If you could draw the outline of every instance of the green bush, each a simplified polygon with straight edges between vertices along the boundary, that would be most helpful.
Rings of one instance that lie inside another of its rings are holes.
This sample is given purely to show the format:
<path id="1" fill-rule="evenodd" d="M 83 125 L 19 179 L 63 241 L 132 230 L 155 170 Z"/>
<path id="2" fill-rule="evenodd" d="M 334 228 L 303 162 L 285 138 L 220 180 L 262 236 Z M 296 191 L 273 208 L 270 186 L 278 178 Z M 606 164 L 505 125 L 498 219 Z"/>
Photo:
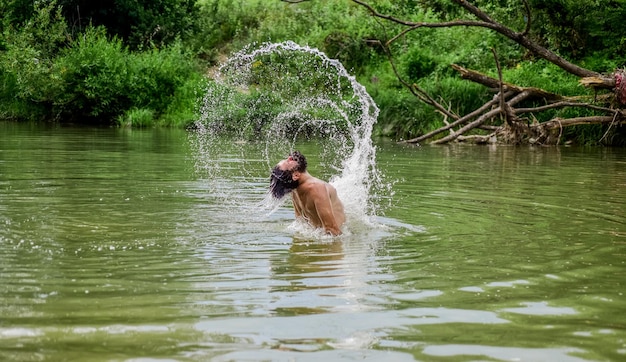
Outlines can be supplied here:
<path id="1" fill-rule="evenodd" d="M 62 121 L 98 123 L 112 123 L 117 117 L 138 118 L 142 121 L 130 123 L 146 126 L 147 113 L 139 116 L 135 110 L 149 110 L 155 124 L 186 125 L 193 121 L 196 106 L 197 92 L 203 84 L 203 78 L 192 56 L 183 50 L 182 45 L 174 45 L 162 49 L 136 53 L 129 52 L 118 38 L 108 39 L 104 28 L 89 27 L 77 39 L 70 41 L 68 45 L 55 52 L 40 43 L 47 41 L 42 36 L 47 32 L 52 40 L 61 38 L 65 30 L 61 16 L 52 17 L 51 8 L 40 8 L 38 14 L 39 24 L 28 23 L 25 28 L 4 38 L 8 40 L 8 49 L 0 55 L 0 100 L 3 105 L 0 115 L 4 118 L 36 120 L 53 118 Z M 31 27 L 42 28 L 37 32 L 33 32 Z M 37 38 L 32 34 L 41 34 Z"/>
<path id="2" fill-rule="evenodd" d="M 181 111 L 180 107 L 193 104 L 203 84 L 203 78 L 192 56 L 184 50 L 180 43 L 161 50 L 154 49 L 150 52 L 132 53 L 129 60 L 131 66 L 130 70 L 129 85 L 132 103 L 134 107 L 146 107 L 154 110 L 156 115 L 160 118 L 167 113 L 170 119 L 167 123 L 184 123 L 190 120 L 173 122 L 172 118 Z"/>
<path id="3" fill-rule="evenodd" d="M 104 28 L 89 28 L 69 48 L 65 49 L 60 57 L 55 60 L 54 68 L 55 74 L 63 80 L 64 91 L 55 99 L 51 99 L 62 118 L 87 119 L 97 122 L 109 120 L 129 109 L 133 106 L 130 98 L 133 74 L 131 57 L 119 39 L 107 40 Z"/>
<path id="4" fill-rule="evenodd" d="M 165 124 L 185 124 L 191 122 L 188 112 L 181 112 L 183 105 L 190 106 L 197 96 L 194 91 L 201 88 L 202 78 L 192 57 L 185 53 L 180 45 L 138 53 L 132 53 L 123 48 L 119 40 L 107 40 L 103 31 L 87 30 L 75 47 L 67 50 L 57 63 L 66 85 L 63 101 L 58 105 L 59 111 L 67 117 L 76 116 L 106 122 L 131 109 L 150 109 L 159 125 L 161 118 L 166 115 Z"/>
<path id="5" fill-rule="evenodd" d="M 133 108 L 116 117 L 116 122 L 119 126 L 126 127 L 137 127 L 135 128 L 149 127 L 154 125 L 154 111 L 150 109 L 141 109 Z"/>
<path id="6" fill-rule="evenodd" d="M 32 120 L 50 119 L 86 123 L 113 123 L 120 120 L 125 124 L 146 126 L 150 124 L 184 126 L 193 122 L 198 93 L 204 82 L 204 78 L 193 56 L 178 43 L 165 47 L 142 52 L 130 52 L 118 38 L 109 39 L 104 28 L 89 26 L 75 38 L 69 37 L 65 23 L 55 2 L 37 2 L 33 16 L 16 30 L 11 23 L 5 23 L 1 41 L 7 49 L 0 53 L 0 117 L 5 119 Z"/>
<path id="7" fill-rule="evenodd" d="M 81 0 L 56 0 L 61 8 L 64 16 L 71 28 L 73 34 L 80 34 L 91 26 L 104 27 L 108 36 L 122 39 L 124 45 L 134 50 L 149 49 L 155 47 L 162 48 L 175 43 L 176 41 L 190 37 L 193 32 L 198 13 L 198 9 L 195 0 L 127 0 L 105 1 Z"/>
<path id="8" fill-rule="evenodd" d="M 62 81 L 53 71 L 53 60 L 59 48 L 66 40 L 66 27 L 60 12 L 55 10 L 55 2 L 41 3 L 34 9 L 34 14 L 30 19 L 22 21 L 17 28 L 8 20 L 18 16 L 9 12 L 3 20 L 3 30 L 1 37 L 4 50 L 0 52 L 0 116 L 5 119 L 16 119 L 39 120 L 48 118 L 52 111 L 52 106 L 48 100 L 62 92 Z"/>
<path id="9" fill-rule="evenodd" d="M 365 85 L 380 108 L 376 133 L 407 139 L 442 125 L 442 116 L 413 97 L 398 81 L 378 40 L 387 41 L 405 27 L 370 16 L 365 8 L 344 0 L 315 0 L 292 4 L 276 0 L 198 0 L 122 1 L 117 9 L 83 0 L 31 1 L 0 1 L 2 17 L 0 44 L 0 117 L 18 119 L 53 119 L 141 126 L 153 125 L 186 126 L 196 118 L 196 102 L 205 92 L 204 71 L 197 69 L 197 58 L 209 65 L 250 44 L 290 40 L 319 49 L 342 64 Z M 473 110 L 493 94 L 482 86 L 460 79 L 450 64 L 457 64 L 497 77 L 492 48 L 497 50 L 505 81 L 525 86 L 533 86 L 564 95 L 590 94 L 577 84 L 577 79 L 545 61 L 539 61 L 516 43 L 488 29 L 456 27 L 431 29 L 423 28 L 407 33 L 392 44 L 391 49 L 395 63 L 404 79 L 417 84 L 458 114 Z M 626 28 L 618 26 L 624 14 L 623 0 L 600 2 L 593 0 L 530 0 L 534 10 L 531 37 L 589 69 L 607 73 L 625 65 Z M 221 90 L 233 104 L 221 104 L 213 114 L 227 127 L 249 130 L 253 134 L 271 119 L 282 116 L 287 123 L 289 111 L 284 99 L 298 98 L 299 91 L 311 97 L 325 91 L 318 76 L 305 73 L 295 64 L 280 64 L 272 55 L 261 59 L 252 73 L 253 81 L 246 92 L 236 88 Z M 434 21 L 472 18 L 462 7 L 445 0 L 370 0 L 370 4 L 380 12 L 411 21 Z M 477 0 L 472 3 L 487 11 L 496 20 L 522 31 L 525 25 L 523 4 L 517 0 Z M 330 109 L 315 107 L 301 111 L 312 119 L 336 117 Z M 588 114 L 587 109 L 545 112 L 544 117 Z M 317 68 L 320 64 L 301 59 L 294 62 L 308 68 Z M 215 88 L 207 90 L 216 100 L 222 97 Z M 76 5 L 80 5 L 82 17 L 78 23 Z M 96 25 L 106 24 L 106 29 L 90 26 L 89 19 Z M 58 10 L 59 3 L 67 17 L 67 23 Z"/>

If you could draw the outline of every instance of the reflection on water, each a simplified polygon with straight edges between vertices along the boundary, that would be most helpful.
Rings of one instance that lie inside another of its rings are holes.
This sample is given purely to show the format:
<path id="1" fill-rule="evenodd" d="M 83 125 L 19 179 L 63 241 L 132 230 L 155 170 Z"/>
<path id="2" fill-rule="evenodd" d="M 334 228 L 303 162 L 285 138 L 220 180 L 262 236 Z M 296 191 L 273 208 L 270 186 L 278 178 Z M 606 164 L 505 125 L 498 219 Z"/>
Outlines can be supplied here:
<path id="1" fill-rule="evenodd" d="M 0 123 L 0 361 L 125 360 L 228 361 L 232 360 L 509 361 L 622 361 L 626 356 L 626 299 L 623 286 L 626 258 L 626 151 L 620 149 L 443 147 L 410 148 L 381 142 L 377 154 L 379 166 L 394 183 L 392 205 L 370 223 L 350 225 L 350 233 L 338 238 L 315 238 L 293 225 L 293 211 L 288 202 L 271 214 L 259 207 L 267 186 L 266 167 L 250 158 L 245 178 L 238 170 L 222 180 L 207 180 L 197 176 L 184 131 L 133 131 L 110 129 L 41 128 Z M 234 170 L 243 155 L 229 155 Z M 316 144 L 305 144 L 308 151 L 314 155 Z"/>

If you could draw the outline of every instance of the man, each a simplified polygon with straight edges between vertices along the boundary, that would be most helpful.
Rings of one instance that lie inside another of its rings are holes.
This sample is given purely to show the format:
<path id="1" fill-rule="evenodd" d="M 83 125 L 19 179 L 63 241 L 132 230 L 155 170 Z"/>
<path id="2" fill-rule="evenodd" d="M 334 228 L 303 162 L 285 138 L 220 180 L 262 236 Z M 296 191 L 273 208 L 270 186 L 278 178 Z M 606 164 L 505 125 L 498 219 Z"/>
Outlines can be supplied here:
<path id="1" fill-rule="evenodd" d="M 341 227 L 345 222 L 345 216 L 343 204 L 338 198 L 336 189 L 328 183 L 314 177 L 307 172 L 307 160 L 299 151 L 294 151 L 285 159 L 279 162 L 272 171 L 270 178 L 270 191 L 274 197 L 279 199 L 291 192 L 296 218 L 301 218 L 314 227 L 323 229 L 328 233 L 335 236 L 342 234 Z"/>

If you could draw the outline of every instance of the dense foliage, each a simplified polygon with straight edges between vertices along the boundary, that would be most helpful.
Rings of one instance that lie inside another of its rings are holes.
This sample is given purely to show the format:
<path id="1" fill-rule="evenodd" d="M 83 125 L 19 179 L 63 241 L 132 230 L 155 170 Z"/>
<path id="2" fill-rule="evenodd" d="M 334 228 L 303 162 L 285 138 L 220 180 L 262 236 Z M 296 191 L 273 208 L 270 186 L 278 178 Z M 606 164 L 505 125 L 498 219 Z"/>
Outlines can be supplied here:
<path id="1" fill-rule="evenodd" d="M 313 0 L 292 4 L 278 0 L 180 0 L 95 2 L 82 0 L 35 1 L 29 0 L 0 0 L 0 118 L 22 120 L 49 120 L 147 125 L 152 124 L 188 125 L 195 117 L 196 103 L 204 89 L 206 70 L 234 51 L 252 43 L 291 41 L 318 48 L 333 58 L 339 59 L 367 88 L 381 109 L 377 132 L 397 139 L 411 137 L 441 125 L 442 116 L 415 99 L 396 78 L 386 53 L 378 43 L 396 35 L 400 26 L 372 18 L 363 7 L 347 0 Z M 453 63 L 494 75 L 495 66 L 491 48 L 495 49 L 502 64 L 504 79 L 510 82 L 539 87 L 565 95 L 581 93 L 576 78 L 535 56 L 511 41 L 483 28 L 438 28 L 407 33 L 390 48 L 398 73 L 406 80 L 417 84 L 458 113 L 469 112 L 493 95 L 482 87 L 460 79 L 450 67 Z M 626 0 L 529 0 L 532 11 L 531 34 L 537 41 L 580 65 L 599 72 L 609 73 L 626 65 L 626 28 L 619 22 L 626 17 Z M 452 2 L 445 0 L 370 0 L 377 11 L 411 21 L 436 21 L 472 17 Z M 527 21 L 522 0 L 474 0 L 475 4 L 500 21 L 522 30 Z M 259 94 L 240 94 L 242 103 L 258 103 Z M 575 131 L 572 137 L 595 135 L 604 133 L 602 126 L 596 131 Z M 271 106 L 258 108 L 257 113 L 267 109 L 266 118 L 276 113 Z"/>
<path id="2" fill-rule="evenodd" d="M 198 15 L 199 11 L 195 0 L 122 0 L 104 1 L 82 0 L 55 0 L 55 7 L 59 9 L 67 24 L 69 32 L 74 36 L 83 32 L 92 26 L 96 27 L 103 26 L 109 36 L 115 36 L 123 40 L 126 45 L 133 49 L 149 48 L 156 45 L 160 47 L 171 43 L 177 39 L 191 37 L 194 32 L 195 19 Z M 5 23 L 17 27 L 26 23 L 32 18 L 37 11 L 37 7 L 51 1 L 15 0 L 4 0 L 2 8 L 5 18 Z"/>
<path id="3" fill-rule="evenodd" d="M 187 124 L 194 120 L 197 94 L 204 82 L 193 56 L 178 43 L 160 48 L 154 48 L 141 52 L 130 52 L 120 38 L 107 36 L 105 28 L 89 26 L 74 37 L 70 36 L 60 8 L 53 2 L 36 7 L 31 18 L 23 22 L 16 28 L 11 24 L 6 24 L 3 36 L 5 50 L 0 55 L 0 101 L 3 106 L 0 110 L 0 117 L 7 119 L 30 120 L 61 120 L 65 122 L 94 123 L 106 123 L 117 122 L 124 125 L 177 124 Z"/>

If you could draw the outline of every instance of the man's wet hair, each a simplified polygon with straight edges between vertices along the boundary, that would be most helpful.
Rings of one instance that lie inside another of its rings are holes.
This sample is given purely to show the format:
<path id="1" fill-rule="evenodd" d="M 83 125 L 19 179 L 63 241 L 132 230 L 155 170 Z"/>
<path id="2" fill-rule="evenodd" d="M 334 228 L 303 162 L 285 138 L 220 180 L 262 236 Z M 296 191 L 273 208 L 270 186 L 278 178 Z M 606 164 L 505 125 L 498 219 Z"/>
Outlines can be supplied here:
<path id="1" fill-rule="evenodd" d="M 295 167 L 293 171 L 304 172 L 306 171 L 307 167 L 307 162 L 306 158 L 303 154 L 296 150 L 292 151 L 289 156 L 291 156 L 293 160 L 297 162 L 297 166 Z"/>
<path id="2" fill-rule="evenodd" d="M 281 170 L 278 165 L 273 168 L 270 175 L 270 192 L 275 198 L 280 199 L 299 186 L 299 181 L 293 179 L 293 172 L 306 172 L 307 166 L 307 161 L 304 155 L 302 155 L 299 151 L 295 150 L 288 155 L 298 164 L 291 170 Z"/>
<path id="3" fill-rule="evenodd" d="M 272 171 L 270 175 L 270 192 L 275 198 L 280 199 L 297 187 L 300 183 L 292 178 L 293 171 L 287 170 L 281 170 L 279 166 L 275 166 Z"/>

